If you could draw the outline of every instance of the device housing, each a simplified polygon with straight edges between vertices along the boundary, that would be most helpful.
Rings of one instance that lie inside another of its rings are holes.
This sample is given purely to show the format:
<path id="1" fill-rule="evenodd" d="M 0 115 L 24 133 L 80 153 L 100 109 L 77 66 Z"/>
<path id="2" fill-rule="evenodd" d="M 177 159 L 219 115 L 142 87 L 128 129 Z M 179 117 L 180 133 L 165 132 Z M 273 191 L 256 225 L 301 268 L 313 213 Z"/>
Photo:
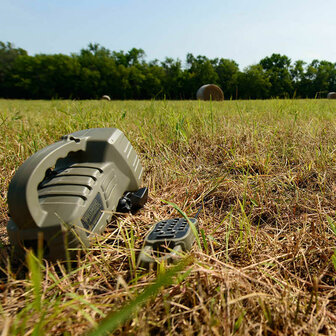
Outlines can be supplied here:
<path id="1" fill-rule="evenodd" d="M 24 257 L 26 248 L 36 248 L 42 239 L 44 257 L 50 260 L 63 259 L 67 257 L 69 250 L 89 245 L 92 238 L 103 231 L 117 207 L 119 200 L 126 191 L 135 191 L 139 189 L 143 169 L 136 153 L 131 144 L 122 132 L 115 128 L 96 128 L 76 132 L 62 137 L 60 141 L 44 148 L 27 159 L 19 168 L 15 174 L 9 186 L 8 199 L 9 212 L 11 217 L 7 226 L 10 241 L 14 248 L 16 257 Z"/>

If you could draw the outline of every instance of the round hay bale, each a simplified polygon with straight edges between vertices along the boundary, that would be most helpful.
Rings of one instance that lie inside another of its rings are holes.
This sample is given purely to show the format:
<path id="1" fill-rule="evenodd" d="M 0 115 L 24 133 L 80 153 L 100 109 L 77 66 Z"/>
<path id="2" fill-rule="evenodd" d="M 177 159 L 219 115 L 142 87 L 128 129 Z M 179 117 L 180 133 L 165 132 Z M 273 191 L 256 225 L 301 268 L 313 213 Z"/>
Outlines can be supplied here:
<path id="1" fill-rule="evenodd" d="M 219 86 L 212 84 L 207 84 L 202 86 L 198 89 L 198 90 L 196 95 L 197 99 L 202 100 L 207 100 L 207 101 L 211 99 L 211 100 L 218 101 L 224 100 L 224 96 L 223 92 Z"/>
<path id="2" fill-rule="evenodd" d="M 111 100 L 109 96 L 107 95 L 103 95 L 101 98 L 101 100 L 106 100 L 110 101 Z"/>
<path id="3" fill-rule="evenodd" d="M 336 99 L 336 92 L 329 92 L 327 96 L 328 99 Z"/>

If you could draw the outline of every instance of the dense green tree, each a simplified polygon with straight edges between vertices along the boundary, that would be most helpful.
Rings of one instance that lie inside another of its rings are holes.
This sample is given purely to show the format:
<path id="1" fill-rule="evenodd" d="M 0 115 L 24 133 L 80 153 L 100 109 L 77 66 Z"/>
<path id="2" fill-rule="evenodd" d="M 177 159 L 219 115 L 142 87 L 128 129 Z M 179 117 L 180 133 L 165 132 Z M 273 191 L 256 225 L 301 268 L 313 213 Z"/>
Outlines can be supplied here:
<path id="1" fill-rule="evenodd" d="M 235 61 L 221 58 L 217 63 L 215 67 L 218 77 L 218 84 L 222 89 L 224 93 L 224 98 L 233 98 L 233 99 L 237 98 L 238 90 L 237 92 L 238 79 L 239 69 L 238 65 Z"/>
<path id="2" fill-rule="evenodd" d="M 290 71 L 291 65 L 291 60 L 287 56 L 278 54 L 272 54 L 270 57 L 266 57 L 260 61 L 259 65 L 260 64 L 267 75 L 271 84 L 269 92 L 272 97 L 291 97 L 293 94 L 293 88 L 291 75 Z"/>
<path id="3" fill-rule="evenodd" d="M 40 54 L 33 57 L 26 55 L 18 57 L 14 62 L 11 77 L 11 82 L 15 92 L 17 93 L 19 97 L 36 99 L 40 98 L 44 99 L 55 98 L 66 98 L 71 97 L 76 93 L 77 87 L 80 82 L 80 65 L 72 57 L 64 55 L 44 55 Z"/>
<path id="4" fill-rule="evenodd" d="M 80 63 L 80 80 L 76 94 L 77 98 L 98 98 L 105 94 L 109 94 L 112 90 L 117 77 L 117 68 L 115 60 L 112 57 L 111 52 L 107 49 L 96 44 L 89 44 L 88 49 L 82 49 L 78 55 L 72 55 Z"/>
<path id="5" fill-rule="evenodd" d="M 185 91 L 184 78 L 185 78 L 183 69 L 182 68 L 182 63 L 180 60 L 176 60 L 167 57 L 162 63 L 161 61 L 161 66 L 164 72 L 164 75 L 162 81 L 163 88 L 165 96 L 169 99 L 182 99 L 188 95 Z"/>
<path id="6" fill-rule="evenodd" d="M 306 87 L 307 92 L 309 97 L 315 97 L 326 96 L 327 92 L 336 90 L 336 64 L 326 61 L 313 60 L 308 66 L 306 71 L 306 75 L 305 82 L 310 83 Z"/>
<path id="7" fill-rule="evenodd" d="M 290 70 L 292 81 L 294 92 L 294 96 L 297 97 L 305 97 L 307 94 L 307 83 L 309 86 L 309 82 L 308 84 L 306 78 L 305 67 L 306 63 L 302 60 L 298 60 L 291 66 Z"/>
<path id="8" fill-rule="evenodd" d="M 221 58 L 210 59 L 204 56 L 187 54 L 184 68 L 181 61 L 168 58 L 161 62 L 155 60 L 146 62 L 144 50 L 135 48 L 128 51 L 111 51 L 97 44 L 91 43 L 77 54 L 73 54 L 69 56 L 60 54 L 50 55 L 39 54 L 34 56 L 29 56 L 26 51 L 20 48 L 16 48 L 10 43 L 0 42 L 0 97 L 13 98 L 45 99 L 56 98 L 93 99 L 100 98 L 103 94 L 107 94 L 113 99 L 161 99 L 165 97 L 169 99 L 195 99 L 196 93 L 199 87 L 208 83 L 218 84 L 223 90 L 225 99 L 261 99 L 273 97 L 325 97 L 328 91 L 336 91 L 336 63 L 325 61 L 313 60 L 309 65 L 300 59 L 292 64 L 290 59 L 286 55 L 274 54 L 261 60 L 259 64 L 250 66 L 240 71 L 237 63 L 232 60 Z"/>
<path id="9" fill-rule="evenodd" d="M 145 53 L 143 49 L 132 48 L 131 50 L 125 53 L 123 52 L 125 51 L 114 52 L 112 53 L 113 57 L 118 65 L 120 64 L 125 66 L 126 67 L 139 64 L 144 62 Z"/>
<path id="10" fill-rule="evenodd" d="M 214 84 L 218 84 L 219 78 L 217 73 L 215 70 L 213 63 L 217 62 L 213 62 L 204 56 L 199 56 L 195 57 L 190 53 L 188 53 L 186 59 L 187 66 L 187 70 L 186 70 L 189 75 L 186 79 L 187 79 L 186 87 L 189 98 L 195 98 L 196 93 L 199 87 L 205 84 L 209 84 L 210 83 Z"/>
<path id="11" fill-rule="evenodd" d="M 165 91 L 164 85 L 165 77 L 165 72 L 162 66 L 160 65 L 158 60 L 150 62 L 146 65 L 143 65 L 142 72 L 144 78 L 142 84 L 142 90 L 141 90 L 139 99 L 152 99 L 150 98 L 160 99 L 164 97 Z"/>
<path id="12" fill-rule="evenodd" d="M 13 65 L 18 56 L 26 56 L 27 52 L 23 49 L 19 48 L 15 48 L 12 43 L 9 42 L 5 43 L 0 41 L 0 93 L 2 97 L 8 97 L 12 96 L 10 87 L 11 88 L 12 84 L 11 80 L 13 68 Z"/>
<path id="13" fill-rule="evenodd" d="M 271 88 L 271 83 L 267 74 L 263 70 L 262 66 L 259 64 L 253 65 L 244 69 L 244 71 L 238 74 L 238 96 L 243 99 L 261 99 L 269 97 L 269 91 Z"/>

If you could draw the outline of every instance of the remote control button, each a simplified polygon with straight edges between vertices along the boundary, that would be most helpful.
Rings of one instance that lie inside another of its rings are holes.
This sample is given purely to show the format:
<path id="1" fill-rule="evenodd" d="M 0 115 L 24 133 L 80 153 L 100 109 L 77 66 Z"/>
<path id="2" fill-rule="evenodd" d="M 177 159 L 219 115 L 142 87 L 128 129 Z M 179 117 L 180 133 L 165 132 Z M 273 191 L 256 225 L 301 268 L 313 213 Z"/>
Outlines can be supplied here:
<path id="1" fill-rule="evenodd" d="M 174 238 L 174 234 L 165 234 L 163 235 L 162 235 L 157 238 L 162 239 Z"/>

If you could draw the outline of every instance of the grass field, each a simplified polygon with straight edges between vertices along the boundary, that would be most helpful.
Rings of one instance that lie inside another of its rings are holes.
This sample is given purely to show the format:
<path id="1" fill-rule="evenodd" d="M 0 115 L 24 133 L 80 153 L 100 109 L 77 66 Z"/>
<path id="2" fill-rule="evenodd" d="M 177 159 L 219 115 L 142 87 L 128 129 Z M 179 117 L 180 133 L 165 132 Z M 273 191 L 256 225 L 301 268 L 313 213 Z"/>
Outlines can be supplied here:
<path id="1" fill-rule="evenodd" d="M 91 331 L 93 335 L 102 334 L 103 328 L 115 328 L 115 334 L 150 335 L 336 335 L 336 203 L 336 102 L 328 100 L 284 100 L 212 102 L 180 101 L 14 101 L 0 100 L 1 216 L 1 232 L 0 327 L 5 335 L 80 335 Z M 5 227 L 8 220 L 6 198 L 8 184 L 21 163 L 36 151 L 57 140 L 64 134 L 91 127 L 117 127 L 124 132 L 140 156 L 145 171 L 143 185 L 149 187 L 149 201 L 138 213 L 114 216 L 105 233 L 82 258 L 77 267 L 68 273 L 65 265 L 53 265 L 29 255 L 29 271 L 23 276 L 8 263 L 8 244 Z M 186 262 L 172 268 L 161 264 L 155 272 L 140 272 L 135 269 L 136 257 L 142 245 L 142 240 L 153 222 L 180 215 L 167 201 L 174 203 L 189 216 L 194 215 L 200 205 L 205 205 L 200 217 L 200 245 L 196 244 Z"/>

